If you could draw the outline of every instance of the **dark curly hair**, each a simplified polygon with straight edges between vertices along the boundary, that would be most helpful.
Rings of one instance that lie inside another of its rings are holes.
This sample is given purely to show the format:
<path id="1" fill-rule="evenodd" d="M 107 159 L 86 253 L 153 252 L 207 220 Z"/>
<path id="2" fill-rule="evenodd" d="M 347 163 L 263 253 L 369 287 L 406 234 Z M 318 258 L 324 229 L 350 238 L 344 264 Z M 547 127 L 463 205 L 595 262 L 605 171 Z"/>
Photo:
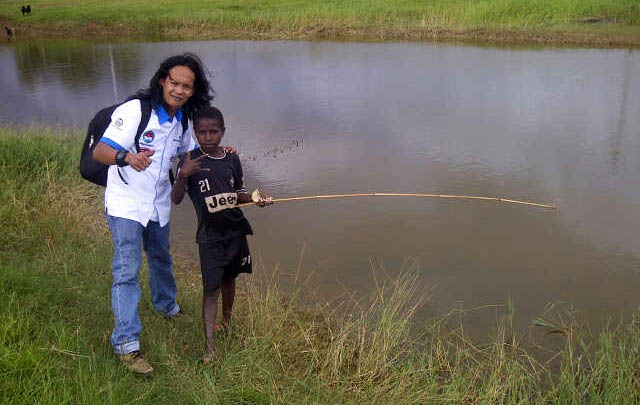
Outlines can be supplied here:
<path id="1" fill-rule="evenodd" d="M 217 108 L 211 105 L 207 105 L 200 108 L 193 119 L 194 128 L 198 128 L 199 120 L 204 119 L 208 119 L 217 120 L 220 127 L 224 132 L 225 128 L 224 118 L 222 112 Z"/>
<path id="2" fill-rule="evenodd" d="M 163 61 L 149 83 L 149 87 L 139 90 L 134 97 L 138 98 L 151 100 L 154 105 L 161 104 L 166 108 L 167 106 L 163 97 L 163 90 L 159 81 L 166 79 L 171 69 L 177 66 L 185 66 L 192 70 L 195 76 L 194 87 L 194 92 L 185 104 L 181 108 L 188 118 L 193 119 L 200 108 L 207 106 L 214 97 L 215 93 L 211 87 L 207 77 L 209 73 L 204 65 L 197 55 L 190 53 L 184 53 L 184 54 L 172 56 Z"/>

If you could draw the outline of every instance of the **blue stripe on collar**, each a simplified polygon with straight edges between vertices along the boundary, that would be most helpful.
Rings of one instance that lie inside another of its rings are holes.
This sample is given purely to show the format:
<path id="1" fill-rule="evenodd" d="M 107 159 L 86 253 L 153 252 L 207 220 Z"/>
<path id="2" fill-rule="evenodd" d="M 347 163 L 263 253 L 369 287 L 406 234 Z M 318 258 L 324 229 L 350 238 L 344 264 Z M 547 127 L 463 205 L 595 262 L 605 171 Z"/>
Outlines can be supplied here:
<path id="1" fill-rule="evenodd" d="M 162 104 L 158 104 L 156 107 L 156 111 L 158 118 L 159 124 L 163 124 L 166 122 L 173 122 L 173 119 L 166 110 Z M 182 112 L 180 108 L 176 113 L 175 116 L 178 120 L 178 121 L 182 121 Z"/>

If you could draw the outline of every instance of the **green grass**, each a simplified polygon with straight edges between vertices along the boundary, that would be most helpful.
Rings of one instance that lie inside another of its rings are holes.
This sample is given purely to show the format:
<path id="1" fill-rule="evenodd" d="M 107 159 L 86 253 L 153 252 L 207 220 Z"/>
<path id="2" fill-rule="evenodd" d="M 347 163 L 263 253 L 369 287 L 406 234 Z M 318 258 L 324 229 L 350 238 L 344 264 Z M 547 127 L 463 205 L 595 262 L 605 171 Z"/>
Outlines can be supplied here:
<path id="1" fill-rule="evenodd" d="M 413 315 L 424 299 L 418 293 L 417 270 L 408 268 L 400 278 L 379 284 L 371 299 L 347 299 L 329 304 L 302 305 L 304 286 L 288 297 L 280 293 L 278 273 L 262 269 L 240 281 L 233 332 L 219 340 L 217 364 L 213 369 L 197 363 L 203 346 L 200 326 L 172 325 L 153 312 L 144 280 L 140 312 L 143 324 L 142 347 L 156 370 L 154 379 L 139 379 L 122 369 L 112 355 L 109 341 L 112 319 L 109 300 L 111 245 L 101 206 L 101 190 L 81 180 L 76 169 L 82 134 L 42 128 L 26 129 L 0 126 L 0 245 L 0 397 L 3 403 L 200 403 L 241 404 L 480 403 L 604 403 L 638 403 L 640 399 L 638 364 L 640 357 L 640 335 L 635 322 L 609 327 L 592 337 L 569 311 L 554 305 L 535 324 L 549 333 L 537 343 L 556 348 L 548 352 L 512 330 L 514 303 L 507 303 L 506 314 L 485 342 L 471 342 L 451 315 L 416 325 Z M 194 260 L 176 256 L 176 271 L 182 306 L 199 320 L 200 285 Z"/>
<path id="2" fill-rule="evenodd" d="M 330 0 L 215 0 L 146 1 L 140 0 L 88 1 L 70 0 L 50 1 L 30 1 L 34 12 L 27 19 L 21 16 L 18 1 L 0 11 L 0 19 L 23 25 L 22 31 L 36 30 L 38 36 L 85 35 L 85 30 L 101 32 L 106 35 L 137 35 L 182 38 L 245 37 L 308 38 L 347 37 L 381 39 L 419 39 L 482 37 L 492 34 L 517 32 L 516 37 L 525 40 L 527 34 L 537 38 L 555 33 L 559 40 L 579 39 L 566 34 L 589 34 L 609 37 L 613 32 L 620 33 L 630 43 L 640 42 L 640 6 L 636 0 L 355 0 L 348 1 Z M 597 23 L 585 24 L 587 19 L 596 19 Z M 470 30 L 477 32 L 460 34 Z M 38 26 L 45 27 L 38 32 Z"/>

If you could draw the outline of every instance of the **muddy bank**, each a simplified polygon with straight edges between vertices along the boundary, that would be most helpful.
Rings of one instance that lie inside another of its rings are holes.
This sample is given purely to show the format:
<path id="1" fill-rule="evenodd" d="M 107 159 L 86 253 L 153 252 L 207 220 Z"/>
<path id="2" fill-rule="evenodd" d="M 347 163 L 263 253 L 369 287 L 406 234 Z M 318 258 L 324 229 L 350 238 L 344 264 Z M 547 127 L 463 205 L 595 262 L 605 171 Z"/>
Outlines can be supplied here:
<path id="1" fill-rule="evenodd" d="M 27 22 L 13 25 L 8 24 L 14 31 L 13 41 L 53 39 L 81 39 L 134 41 L 139 40 L 210 40 L 215 39 L 298 40 L 383 41 L 452 42 L 458 43 L 512 45 L 546 45 L 629 48 L 640 48 L 640 29 L 632 28 L 621 28 L 609 29 L 598 24 L 586 24 L 584 29 L 573 31 L 556 30 L 552 31 L 503 29 L 451 29 L 424 27 L 355 27 L 318 24 L 300 29 L 264 29 L 251 26 L 230 28 L 199 23 L 166 26 L 121 24 L 107 25 L 92 23 L 77 25 L 45 23 L 31 24 Z"/>

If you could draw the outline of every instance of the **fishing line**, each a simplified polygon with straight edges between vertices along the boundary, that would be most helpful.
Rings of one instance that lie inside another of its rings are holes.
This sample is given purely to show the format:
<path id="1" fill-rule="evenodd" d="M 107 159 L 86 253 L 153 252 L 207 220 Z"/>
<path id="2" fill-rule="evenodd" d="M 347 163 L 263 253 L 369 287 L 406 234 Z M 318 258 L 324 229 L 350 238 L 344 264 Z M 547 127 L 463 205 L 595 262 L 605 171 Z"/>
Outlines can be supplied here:
<path id="1" fill-rule="evenodd" d="M 497 197 L 470 196 L 462 195 L 436 194 L 416 193 L 395 193 L 371 192 L 369 193 L 336 194 L 305 196 L 278 198 L 272 198 L 273 203 L 300 201 L 307 200 L 332 199 L 364 197 L 407 197 L 430 198 L 454 199 L 477 200 L 499 202 L 524 205 L 555 210 L 558 208 L 553 205 Z M 255 205 L 254 201 L 237 205 L 240 207 Z"/>

